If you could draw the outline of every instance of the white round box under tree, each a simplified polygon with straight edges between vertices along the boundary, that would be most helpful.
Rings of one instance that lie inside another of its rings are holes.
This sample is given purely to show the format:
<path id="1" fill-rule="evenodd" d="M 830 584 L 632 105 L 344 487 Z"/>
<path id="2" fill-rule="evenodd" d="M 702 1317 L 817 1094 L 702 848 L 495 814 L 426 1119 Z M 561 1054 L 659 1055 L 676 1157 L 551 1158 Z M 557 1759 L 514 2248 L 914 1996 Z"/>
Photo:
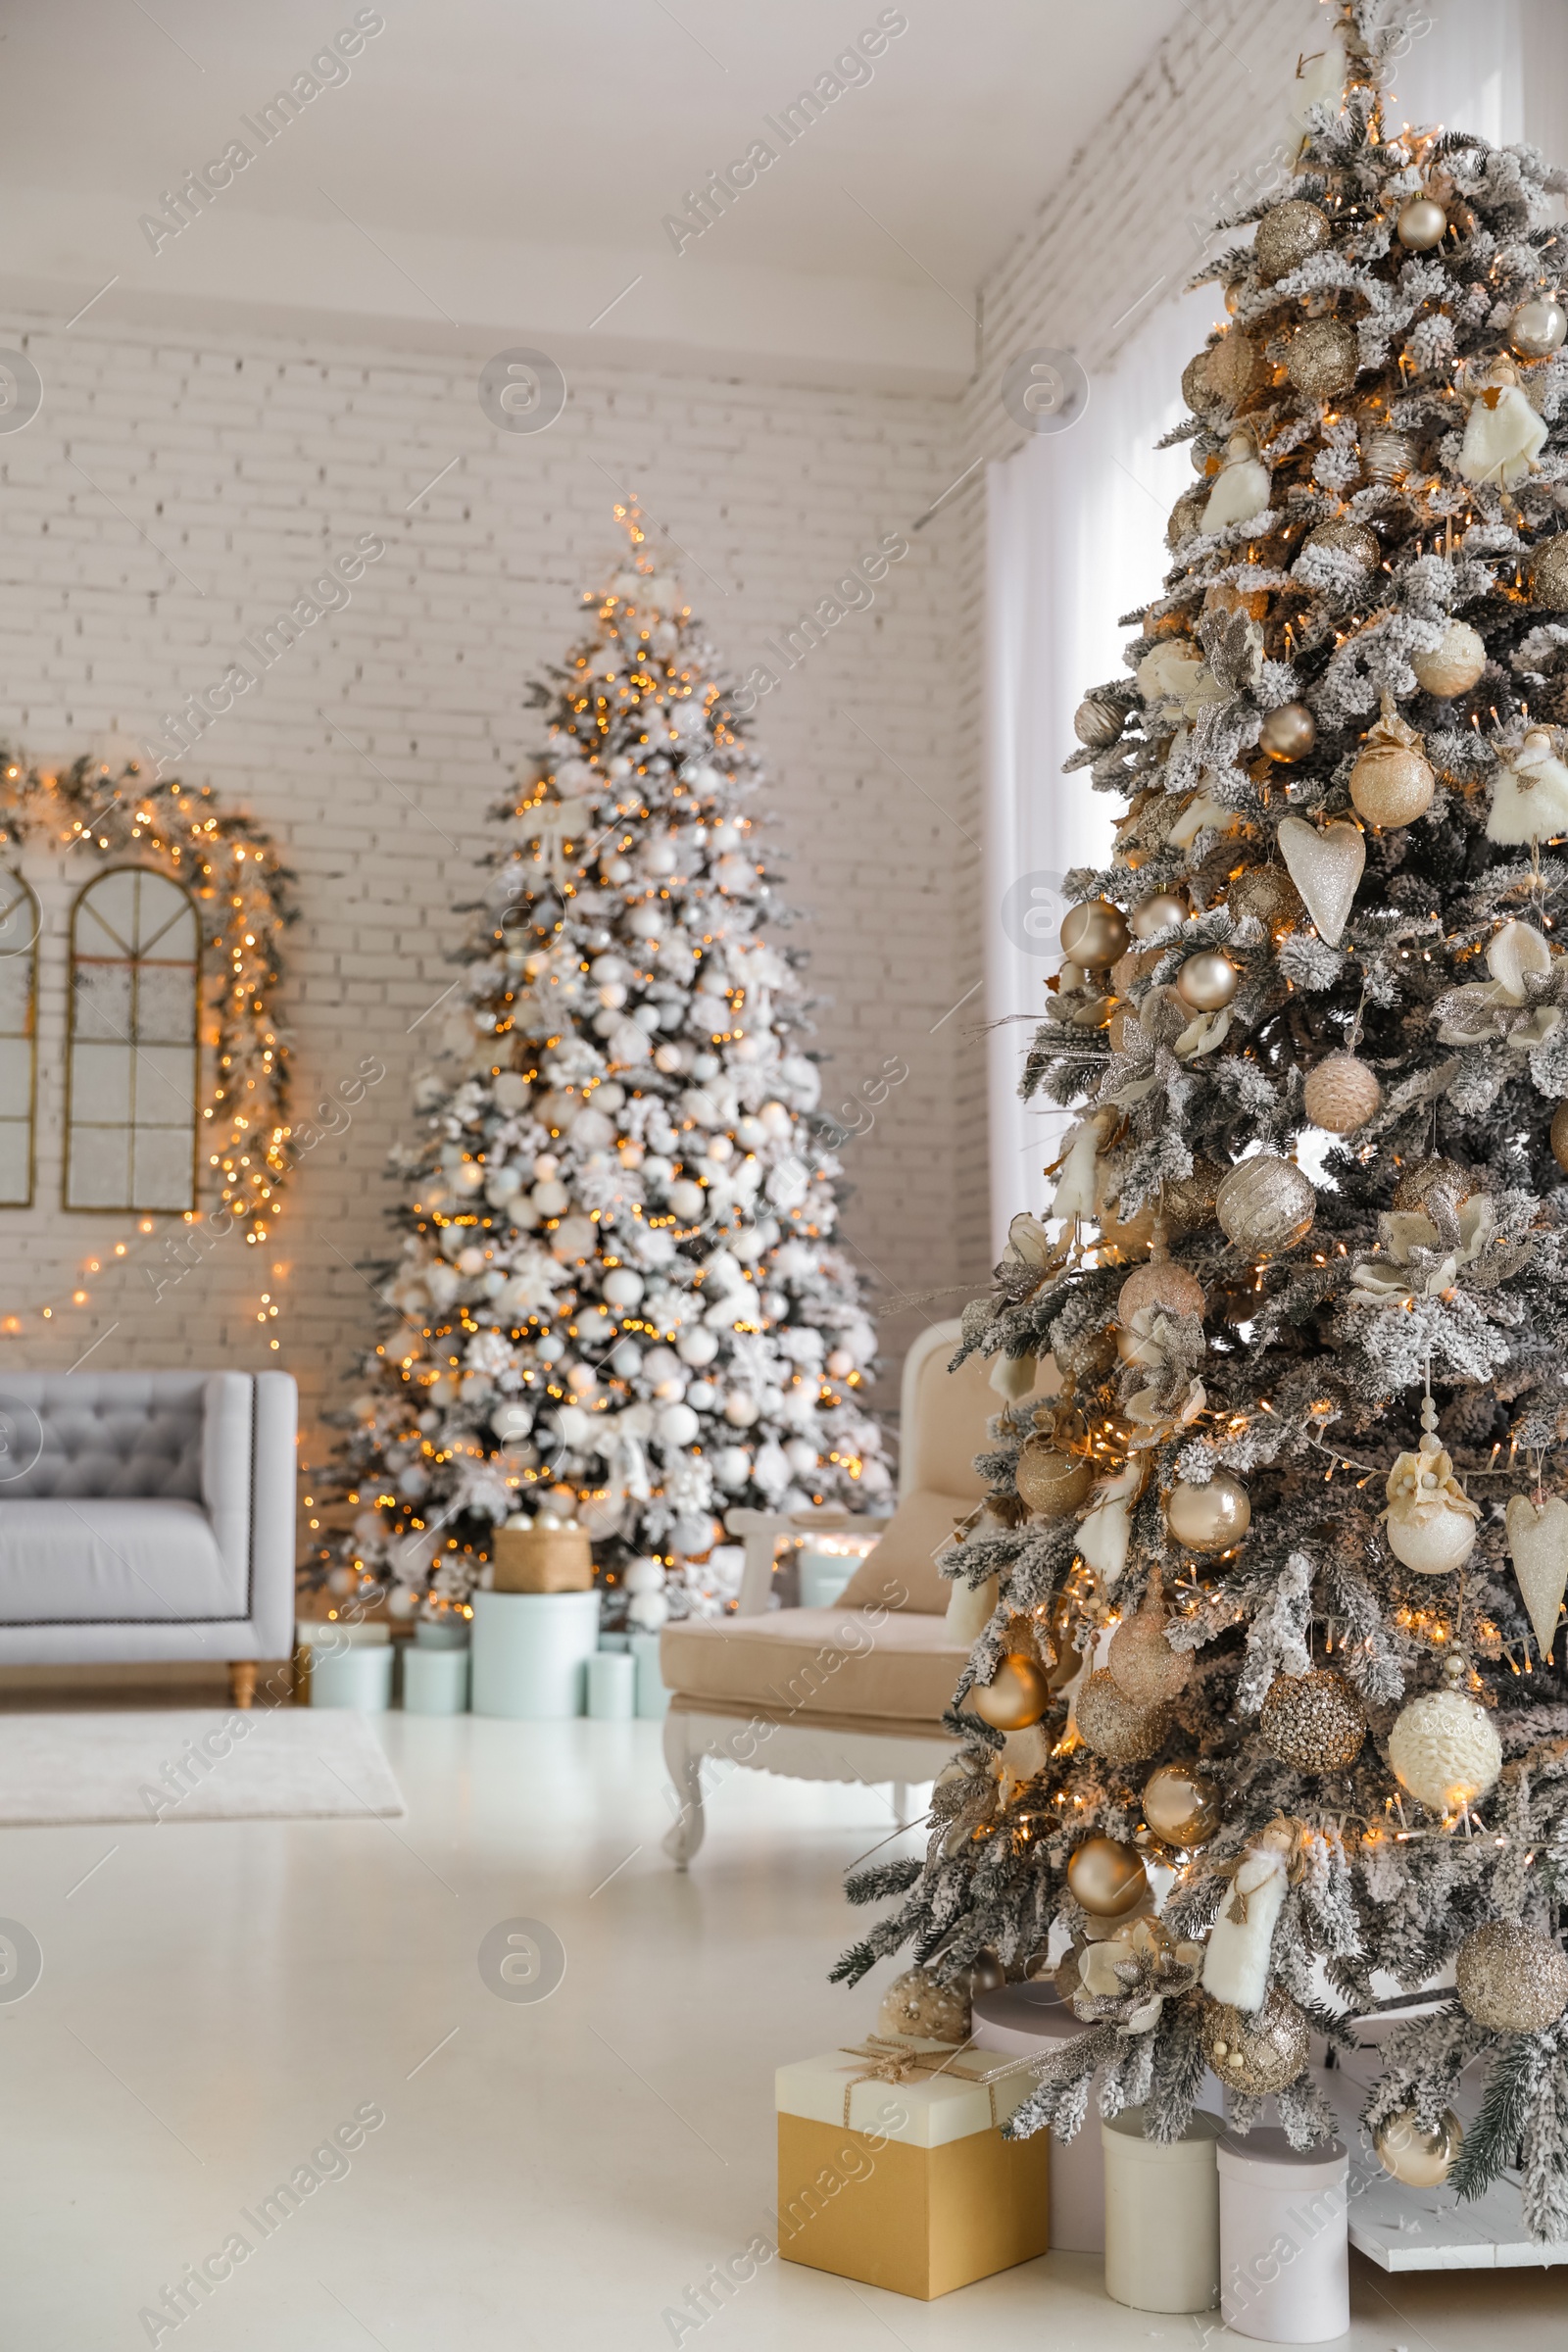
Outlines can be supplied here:
<path id="1" fill-rule="evenodd" d="M 394 1653 L 389 1643 L 353 1642 L 337 1650 L 324 1643 L 314 1645 L 311 1658 L 310 1704 L 316 1707 L 349 1708 L 368 1713 L 388 1711 L 392 1698 Z"/>
<path id="2" fill-rule="evenodd" d="M 1130 2308 L 1153 2312 L 1188 2313 L 1212 2309 L 1220 2300 L 1219 2191 L 1214 2152 L 1224 2128 L 1219 2118 L 1195 2110 L 1182 2139 L 1165 2143 L 1144 2138 L 1142 2109 L 1132 2108 L 1101 2125 L 1105 2176 L 1105 2286 L 1107 2295 Z"/>
<path id="3" fill-rule="evenodd" d="M 1102 2252 L 1104 2245 L 1104 2160 L 1096 2118 L 1092 2116 L 1068 2144 L 1053 2139 L 1050 2169 L 1050 2240 L 1053 2251 Z M 976 1996 L 972 2005 L 974 2047 L 1007 2055 L 1025 2055 L 1052 2048 L 1075 2037 L 1087 2030 L 1048 1982 L 1009 1984 Z"/>
<path id="4" fill-rule="evenodd" d="M 587 1662 L 587 1711 L 590 1718 L 597 1721 L 631 1720 L 635 1714 L 637 1663 L 625 1649 L 611 1650 L 600 1647 Z"/>
<path id="5" fill-rule="evenodd" d="M 466 1643 L 437 1644 L 417 1641 L 405 1647 L 403 1658 L 403 1701 L 405 1713 L 428 1716 L 452 1716 L 467 1711 L 469 1653 Z"/>
<path id="6" fill-rule="evenodd" d="M 1244 2138 L 1226 2133 L 1217 2150 L 1220 2202 L 1221 2305 L 1224 2322 L 1236 2334 L 1270 2343 L 1321 2343 L 1344 2335 L 1349 2328 L 1347 2151 L 1340 2142 L 1302 2153 L 1292 2149 L 1282 2129 L 1258 2128 Z"/>
<path id="7" fill-rule="evenodd" d="M 470 1710 L 477 1715 L 526 1720 L 559 1720 L 582 1715 L 585 1711 L 587 1661 L 597 1651 L 601 1598 L 597 1590 L 549 1593 L 473 1592 Z"/>

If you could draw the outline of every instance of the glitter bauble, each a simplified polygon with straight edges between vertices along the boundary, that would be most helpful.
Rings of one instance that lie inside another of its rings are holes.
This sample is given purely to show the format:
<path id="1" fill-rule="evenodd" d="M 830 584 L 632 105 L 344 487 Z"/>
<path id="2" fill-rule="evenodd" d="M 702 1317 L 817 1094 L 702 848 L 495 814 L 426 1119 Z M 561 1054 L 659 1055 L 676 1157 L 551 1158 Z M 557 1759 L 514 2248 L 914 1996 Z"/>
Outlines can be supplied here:
<path id="1" fill-rule="evenodd" d="M 1418 734 L 1395 714 L 1372 726 L 1348 775 L 1352 806 L 1369 823 L 1395 829 L 1412 822 L 1430 808 L 1435 792 L 1435 778 Z"/>
<path id="2" fill-rule="evenodd" d="M 1246 1488 L 1230 1471 L 1217 1469 L 1207 1483 L 1200 1485 L 1178 1479 L 1172 1486 L 1163 1505 L 1169 1536 L 1185 1548 L 1206 1554 L 1226 1551 L 1245 1538 L 1251 1520 L 1250 1500 Z"/>
<path id="3" fill-rule="evenodd" d="M 1463 2008 L 1477 2022 L 1492 2031 L 1541 2033 L 1552 2027 L 1568 2008 L 1568 1958 L 1557 1940 L 1517 1921 L 1495 1920 L 1472 1932 L 1461 1944 L 1456 1959 L 1457 1989 Z"/>
<path id="4" fill-rule="evenodd" d="M 1381 548 L 1375 533 L 1364 524 L 1346 518 L 1328 520 L 1317 525 L 1307 534 L 1303 547 L 1334 551 L 1350 557 L 1360 570 L 1369 574 L 1377 568 L 1381 561 Z"/>
<path id="5" fill-rule="evenodd" d="M 1046 1436 L 1038 1434 L 1025 1441 L 1015 1470 L 1015 1485 L 1018 1494 L 1031 1512 L 1044 1516 L 1062 1516 L 1075 1509 L 1088 1495 L 1094 1477 L 1093 1465 L 1085 1458 L 1060 1449 Z"/>
<path id="6" fill-rule="evenodd" d="M 1367 1731 L 1365 1714 L 1353 1690 L 1337 1671 L 1319 1669 L 1298 1677 L 1283 1674 L 1275 1678 L 1264 1700 L 1259 1725 L 1262 1740 L 1283 1764 L 1301 1773 L 1345 1770 L 1360 1752 Z"/>
<path id="7" fill-rule="evenodd" d="M 1227 887 L 1226 906 L 1237 921 L 1251 913 L 1267 928 L 1296 923 L 1305 911 L 1301 897 L 1287 873 L 1281 867 L 1267 865 L 1245 868 Z"/>
<path id="8" fill-rule="evenodd" d="M 1367 433 L 1362 445 L 1363 468 L 1369 481 L 1392 485 L 1403 478 L 1415 459 L 1413 446 L 1406 436 L 1389 427 L 1375 427 Z"/>
<path id="9" fill-rule="evenodd" d="M 1552 296 L 1541 295 L 1526 301 L 1514 313 L 1510 326 L 1510 337 L 1516 354 L 1528 360 L 1544 359 L 1561 347 L 1568 335 L 1568 314 Z"/>
<path id="10" fill-rule="evenodd" d="M 1002 1732 L 1021 1731 L 1040 1721 L 1049 1708 L 1051 1693 L 1048 1678 L 1034 1658 L 1018 1651 L 1004 1654 L 989 1685 L 971 1688 L 967 1703 L 983 1722 Z"/>
<path id="11" fill-rule="evenodd" d="M 1227 956 L 1217 951 L 1200 951 L 1187 958 L 1178 971 L 1175 986 L 1183 1001 L 1196 1011 L 1218 1011 L 1233 1001 L 1241 977 Z"/>
<path id="12" fill-rule="evenodd" d="M 1132 1703 L 1122 1693 L 1109 1672 L 1102 1668 L 1089 1675 L 1078 1695 L 1075 1711 L 1076 1730 L 1087 1745 L 1109 1763 L 1118 1765 L 1137 1762 L 1155 1753 L 1164 1740 L 1169 1714 L 1165 1707 L 1143 1708 Z"/>
<path id="13" fill-rule="evenodd" d="M 1173 1651 L 1165 1636 L 1170 1619 L 1157 1583 L 1152 1583 L 1145 1604 L 1115 1631 L 1106 1652 L 1106 1666 L 1124 1696 L 1137 1706 L 1148 1707 L 1163 1704 L 1175 1698 L 1189 1682 L 1192 1665 L 1191 1653 Z"/>
<path id="14" fill-rule="evenodd" d="M 1437 648 L 1411 656 L 1411 666 L 1423 691 L 1441 699 L 1450 699 L 1467 692 L 1480 680 L 1488 662 L 1485 644 L 1477 631 L 1465 621 L 1451 620 Z"/>
<path id="15" fill-rule="evenodd" d="M 1127 949 L 1129 937 L 1126 921 L 1120 909 L 1105 900 L 1092 900 L 1072 906 L 1060 926 L 1060 942 L 1063 956 L 1091 969 L 1103 969 L 1114 963 Z"/>
<path id="16" fill-rule="evenodd" d="M 1274 1254 L 1295 1247 L 1311 1228 L 1317 1200 L 1309 1179 L 1293 1162 L 1264 1152 L 1235 1165 L 1220 1186 L 1216 1203 L 1217 1218 L 1228 1240 L 1244 1252 Z"/>
<path id="17" fill-rule="evenodd" d="M 1457 1690 L 1445 1690 L 1425 1694 L 1403 1706 L 1389 1738 L 1388 1758 L 1396 1778 L 1409 1794 L 1434 1811 L 1448 1815 L 1486 1795 L 1499 1778 L 1502 1760 L 1500 1740 L 1488 1712 L 1473 1699 Z"/>
<path id="18" fill-rule="evenodd" d="M 1304 758 L 1313 748 L 1316 736 L 1315 721 L 1311 712 L 1303 703 L 1293 701 L 1270 710 L 1263 718 L 1259 737 L 1260 747 L 1269 759 L 1279 763 L 1290 763 Z"/>
<path id="19" fill-rule="evenodd" d="M 1531 564 L 1531 596 L 1536 604 L 1551 611 L 1568 611 L 1568 531 L 1552 537 L 1537 550 Z"/>
<path id="20" fill-rule="evenodd" d="M 1559 1104 L 1553 1116 L 1549 1133 L 1550 1147 L 1553 1156 L 1560 1168 L 1568 1172 L 1568 1102 Z"/>
<path id="21" fill-rule="evenodd" d="M 1254 386 L 1258 373 L 1259 358 L 1257 347 L 1248 336 L 1233 328 L 1226 331 L 1206 354 L 1206 376 L 1221 405 L 1236 410 Z"/>
<path id="22" fill-rule="evenodd" d="M 1426 1209 L 1430 1195 L 1439 1194 L 1455 1209 L 1472 1197 L 1475 1187 L 1471 1172 L 1452 1160 L 1440 1156 L 1433 1156 L 1415 1163 L 1402 1171 L 1394 1193 L 1393 1205 L 1396 1211 Z"/>
<path id="23" fill-rule="evenodd" d="M 1142 1798 L 1144 1819 L 1152 1835 L 1165 1846 L 1178 1850 L 1200 1847 L 1215 1834 L 1223 1818 L 1219 1789 L 1214 1782 L 1192 1765 L 1172 1764 L 1158 1767 L 1146 1783 Z"/>
<path id="24" fill-rule="evenodd" d="M 1331 241 L 1331 226 L 1327 216 L 1319 207 L 1301 200 L 1291 200 L 1268 211 L 1258 223 L 1253 250 L 1259 273 L 1270 282 L 1290 272 Z"/>
<path id="25" fill-rule="evenodd" d="M 1355 380 L 1358 365 L 1358 345 L 1354 330 L 1337 318 L 1326 318 L 1307 320 L 1295 334 L 1288 348 L 1286 366 L 1292 385 L 1312 399 L 1328 400 L 1348 389 Z"/>
<path id="26" fill-rule="evenodd" d="M 1194 415 L 1204 416 L 1220 404 L 1220 395 L 1208 372 L 1209 350 L 1205 348 L 1195 356 L 1184 368 L 1181 378 L 1182 397 Z"/>
<path id="27" fill-rule="evenodd" d="M 1118 740 L 1122 732 L 1125 714 L 1123 706 L 1091 694 L 1080 703 L 1074 716 L 1074 732 L 1080 744 L 1098 752 L 1108 748 Z"/>
<path id="28" fill-rule="evenodd" d="M 1199 530 L 1208 495 L 1207 486 L 1203 485 L 1186 492 L 1176 501 L 1167 523 L 1165 537 L 1167 548 L 1174 550 L 1184 538 Z"/>
<path id="29" fill-rule="evenodd" d="M 1303 1090 L 1303 1108 L 1310 1123 L 1335 1135 L 1351 1135 L 1373 1116 L 1382 1103 L 1382 1091 L 1377 1075 L 1351 1053 L 1338 1053 L 1328 1055 L 1308 1073 Z"/>
<path id="30" fill-rule="evenodd" d="M 1192 1170 L 1186 1177 L 1165 1179 L 1160 1198 L 1161 1210 L 1170 1224 L 1180 1231 L 1193 1230 L 1214 1219 L 1218 1190 L 1226 1172 L 1217 1162 L 1200 1157 L 1195 1159 Z"/>
<path id="31" fill-rule="evenodd" d="M 955 1984 L 941 1984 L 929 1971 L 916 1967 L 904 1972 L 887 1986 L 879 2011 L 876 2031 L 883 2035 L 905 2035 L 955 2044 L 966 2042 L 971 2033 L 970 2004 L 964 1989 Z"/>
<path id="32" fill-rule="evenodd" d="M 1135 1909 L 1148 1892 L 1148 1883 L 1142 1859 L 1133 1847 L 1106 1837 L 1096 1837 L 1075 1848 L 1067 1863 L 1066 1876 L 1069 1890 L 1085 1911 L 1098 1918 L 1118 1918 Z"/>
<path id="33" fill-rule="evenodd" d="M 1156 1258 L 1131 1272 L 1120 1288 L 1117 1304 L 1118 1319 L 1125 1328 L 1143 1308 L 1155 1308 L 1171 1316 L 1203 1316 L 1206 1297 L 1200 1282 L 1184 1267 L 1167 1258 Z"/>
<path id="34" fill-rule="evenodd" d="M 1365 839 L 1359 827 L 1347 819 L 1334 820 L 1322 829 L 1294 814 L 1282 818 L 1276 838 L 1286 867 L 1319 932 L 1330 945 L 1339 944 L 1366 864 Z"/>
<path id="35" fill-rule="evenodd" d="M 1447 2108 L 1433 2131 L 1422 2129 L 1412 2108 L 1397 2111 L 1373 2132 L 1373 2147 L 1384 2170 L 1396 2180 L 1415 2188 L 1431 2188 L 1444 2183 L 1462 2145 L 1463 2130 L 1453 2112 Z"/>
<path id="36" fill-rule="evenodd" d="M 1429 251 L 1440 243 L 1447 228 L 1447 217 L 1443 206 L 1430 197 L 1419 194 L 1406 200 L 1397 217 L 1396 231 L 1399 241 L 1408 251 Z"/>
<path id="37" fill-rule="evenodd" d="M 1253 2017 L 1228 2004 L 1211 2001 L 1204 2011 L 1201 2033 L 1203 2052 L 1214 2073 L 1227 2087 L 1256 2096 L 1273 2094 L 1289 2086 L 1301 2073 L 1308 2058 L 1308 2030 L 1305 2016 L 1277 1984 L 1270 1984 L 1261 2009 Z"/>
<path id="38" fill-rule="evenodd" d="M 1130 929 L 1135 939 L 1145 942 L 1163 930 L 1188 920 L 1189 910 L 1186 901 L 1170 893 L 1155 893 L 1135 905 L 1128 919 Z"/>

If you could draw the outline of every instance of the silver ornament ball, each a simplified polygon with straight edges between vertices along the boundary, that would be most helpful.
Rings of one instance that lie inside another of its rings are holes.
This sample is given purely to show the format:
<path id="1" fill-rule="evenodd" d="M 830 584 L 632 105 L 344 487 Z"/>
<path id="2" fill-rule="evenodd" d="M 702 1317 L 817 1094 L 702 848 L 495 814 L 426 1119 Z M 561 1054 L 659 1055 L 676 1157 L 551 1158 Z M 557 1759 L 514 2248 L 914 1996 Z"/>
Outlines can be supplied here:
<path id="1" fill-rule="evenodd" d="M 1270 760 L 1283 763 L 1293 762 L 1305 757 L 1314 747 L 1316 733 L 1314 716 L 1304 704 L 1293 701 L 1269 711 L 1263 719 L 1259 739 L 1261 748 Z"/>
<path id="2" fill-rule="evenodd" d="M 1274 1254 L 1296 1246 L 1311 1228 L 1317 1200 L 1310 1181 L 1293 1162 L 1263 1152 L 1234 1166 L 1220 1186 L 1216 1201 L 1217 1218 L 1228 1240 L 1242 1251 Z"/>
<path id="3" fill-rule="evenodd" d="M 1162 930 L 1183 922 L 1188 918 L 1189 908 L 1182 899 L 1170 893 L 1155 893 L 1134 906 L 1128 920 L 1131 933 L 1138 941 L 1147 941 Z"/>
<path id="4" fill-rule="evenodd" d="M 1472 1932 L 1460 1946 L 1456 1961 L 1456 1984 L 1462 2006 L 1477 2022 L 1492 2031 L 1541 2033 L 1553 2026 L 1568 2008 L 1568 1960 L 1559 1941 L 1518 1921 L 1494 1920 Z"/>
<path id="5" fill-rule="evenodd" d="M 1231 1472 L 1220 1469 L 1202 1486 L 1178 1479 L 1170 1490 L 1165 1502 L 1166 1526 L 1173 1540 L 1187 1548 L 1201 1553 L 1225 1552 L 1243 1540 L 1250 1524 L 1251 1506 L 1246 1487 Z"/>
<path id="6" fill-rule="evenodd" d="M 1217 951 L 1203 951 L 1188 957 L 1179 970 L 1175 984 L 1178 993 L 1186 1004 L 1199 1012 L 1220 1010 L 1234 1000 L 1239 983 L 1239 973 L 1227 957 Z"/>
<path id="7" fill-rule="evenodd" d="M 1397 217 L 1396 231 L 1399 242 L 1409 251 L 1429 251 L 1440 243 L 1447 228 L 1447 217 L 1443 206 L 1429 196 L 1421 195 L 1406 200 Z"/>
<path id="8" fill-rule="evenodd" d="M 1526 360 L 1545 359 L 1562 346 L 1568 335 L 1568 316 L 1555 298 L 1549 295 L 1541 295 L 1526 301 L 1514 313 L 1510 328 L 1510 337 L 1515 352 Z"/>

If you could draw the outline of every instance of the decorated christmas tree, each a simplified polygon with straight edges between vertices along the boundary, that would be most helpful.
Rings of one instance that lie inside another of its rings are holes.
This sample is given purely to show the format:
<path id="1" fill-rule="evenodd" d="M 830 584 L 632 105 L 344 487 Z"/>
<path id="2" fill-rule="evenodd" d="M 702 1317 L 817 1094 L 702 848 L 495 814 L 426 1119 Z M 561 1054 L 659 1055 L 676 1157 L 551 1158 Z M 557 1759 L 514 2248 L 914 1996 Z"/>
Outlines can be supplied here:
<path id="1" fill-rule="evenodd" d="M 1308 2049 L 1380 2007 L 1396 2020 L 1363 2117 L 1391 2172 L 1473 2193 L 1515 2165 L 1536 2236 L 1568 2237 L 1568 1677 L 1561 1611 L 1568 1562 L 1568 377 L 1559 171 L 1458 131 L 1387 131 L 1377 10 L 1362 0 L 1340 15 L 1344 101 L 1315 106 L 1292 182 L 1214 264 L 1229 317 L 1183 376 L 1197 484 L 1174 511 L 1164 593 L 1132 619 L 1126 675 L 1088 694 L 1070 766 L 1121 802 L 1108 867 L 1070 876 L 1062 962 L 1022 1088 L 1074 1111 L 1048 1223 L 1018 1218 L 992 1296 L 967 1310 L 963 1343 L 1006 1361 L 1012 1400 L 993 1424 L 986 1515 L 950 1559 L 983 1623 L 950 1721 L 964 1744 L 936 1790 L 927 1855 L 859 1872 L 852 1896 L 904 1898 L 839 1966 L 852 1979 L 904 1945 L 943 1983 L 979 1968 L 1054 1976 L 1086 2029 L 1044 2065 L 1016 2132 L 1140 2105 L 1151 2137 L 1178 2135 L 1209 2066 L 1248 2130 L 1271 2093 L 1294 2145 L 1319 2143 L 1334 2127 Z M 1486 2087 L 1466 2132 L 1452 2111 L 1469 2068 Z"/>
<path id="2" fill-rule="evenodd" d="M 484 1574 L 493 1528 L 520 1514 L 587 1527 L 605 1583 L 630 1590 L 634 1623 L 722 1603 L 699 1564 L 723 1538 L 716 1515 L 737 1504 L 785 1511 L 889 1489 L 876 1427 L 860 1398 L 875 1348 L 856 1272 L 835 1237 L 837 1162 L 825 1147 L 798 952 L 761 936 L 788 923 L 750 804 L 761 777 L 676 579 L 657 566 L 636 512 L 624 512 L 630 558 L 604 593 L 585 596 L 586 633 L 566 662 L 532 689 L 549 740 L 499 809 L 484 900 L 462 956 L 460 1038 L 418 1090 L 418 1141 L 404 1152 L 403 1254 L 387 1286 L 398 1316 L 367 1362 L 341 1475 L 359 1509 L 335 1578 L 341 1589 L 385 1584 L 394 1615 L 462 1600 Z"/>

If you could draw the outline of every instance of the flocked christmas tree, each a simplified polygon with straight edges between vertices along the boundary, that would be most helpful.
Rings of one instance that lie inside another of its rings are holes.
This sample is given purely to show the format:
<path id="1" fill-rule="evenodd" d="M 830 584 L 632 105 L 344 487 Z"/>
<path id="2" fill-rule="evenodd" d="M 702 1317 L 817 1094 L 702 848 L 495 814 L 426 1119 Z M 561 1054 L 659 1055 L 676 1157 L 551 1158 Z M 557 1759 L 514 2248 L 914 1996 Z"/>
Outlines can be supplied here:
<path id="1" fill-rule="evenodd" d="M 951 1719 L 965 1745 L 938 1787 L 926 1858 L 859 1872 L 855 1899 L 905 1898 L 839 1966 L 851 1979 L 906 1942 L 942 1981 L 981 1966 L 1055 1976 L 1088 2030 L 1051 2061 L 1012 2130 L 1074 2132 L 1089 2108 L 1142 2104 L 1151 2136 L 1178 2133 L 1208 2063 L 1249 2126 L 1270 2092 L 1294 2143 L 1320 2140 L 1332 2119 L 1308 2063 L 1310 2030 L 1343 2040 L 1346 2017 L 1403 2003 L 1364 2118 L 1391 2172 L 1474 2192 L 1515 2164 L 1535 2234 L 1568 2238 L 1568 1677 L 1561 1610 L 1568 1555 L 1568 403 L 1561 172 L 1460 132 L 1386 134 L 1378 92 L 1390 42 L 1360 0 L 1335 35 L 1346 94 L 1315 109 L 1291 186 L 1215 264 L 1230 318 L 1184 374 L 1197 487 L 1175 510 L 1164 594 L 1133 618 L 1127 677 L 1093 690 L 1078 711 L 1076 767 L 1122 802 L 1109 867 L 1071 877 L 1062 967 L 1029 1056 L 1023 1091 L 1077 1109 L 1047 1224 L 1018 1219 L 992 1297 L 968 1309 L 964 1340 L 1008 1361 L 1013 1400 L 993 1426 L 987 1513 L 953 1560 L 983 1624 Z M 1462 2145 L 1451 2103 L 1475 2061 L 1488 2086 Z"/>
<path id="2" fill-rule="evenodd" d="M 588 1526 L 607 1584 L 631 1586 L 636 1623 L 715 1604 L 714 1580 L 695 1565 L 722 1539 L 716 1514 L 737 1503 L 784 1511 L 889 1489 L 878 1429 L 860 1399 L 875 1347 L 854 1266 L 835 1239 L 837 1162 L 823 1145 L 798 951 L 773 945 L 759 929 L 787 923 L 750 804 L 760 780 L 698 623 L 631 511 L 629 563 L 603 594 L 585 596 L 587 631 L 566 664 L 532 689 L 549 742 L 500 808 L 487 891 L 463 957 L 460 1050 L 419 1087 L 420 1140 L 404 1153 L 403 1255 L 388 1288 L 399 1318 L 369 1357 L 341 1478 L 360 1505 L 337 1582 L 387 1584 L 394 1614 L 462 1600 L 482 1575 L 495 1523 L 532 1509 Z"/>

